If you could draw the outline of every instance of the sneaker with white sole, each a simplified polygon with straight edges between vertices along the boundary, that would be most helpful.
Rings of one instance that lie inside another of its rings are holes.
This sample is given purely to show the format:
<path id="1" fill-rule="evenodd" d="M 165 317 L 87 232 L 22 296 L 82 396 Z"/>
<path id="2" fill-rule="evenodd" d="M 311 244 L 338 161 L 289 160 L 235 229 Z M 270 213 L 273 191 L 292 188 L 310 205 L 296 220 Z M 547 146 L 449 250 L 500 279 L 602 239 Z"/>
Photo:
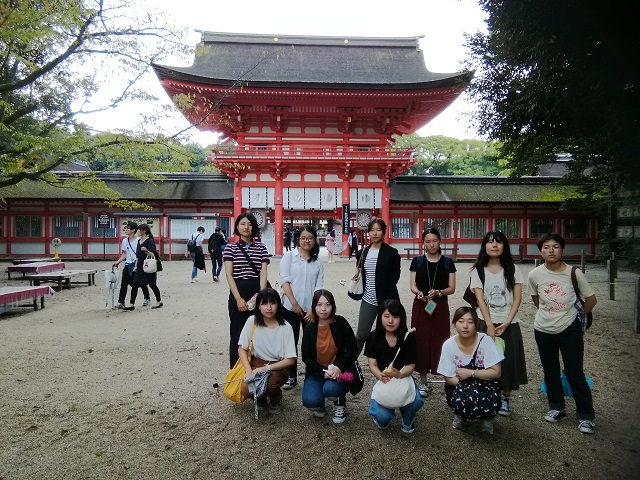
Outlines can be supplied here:
<path id="1" fill-rule="evenodd" d="M 273 403 L 273 402 L 269 404 L 269 413 L 274 414 L 280 413 L 282 411 L 282 407 L 281 402 Z"/>
<path id="2" fill-rule="evenodd" d="M 282 387 L 285 390 L 289 390 L 294 388 L 297 384 L 296 379 L 292 377 L 289 377 Z"/>
<path id="3" fill-rule="evenodd" d="M 558 411 L 560 410 L 551 410 L 544 416 L 544 420 L 551 423 L 556 423 L 566 417 L 566 411 L 564 410 Z"/>
<path id="4" fill-rule="evenodd" d="M 579 423 L 578 429 L 581 433 L 590 434 L 594 434 L 595 432 L 595 424 L 593 421 L 587 420 L 581 420 Z"/>
<path id="5" fill-rule="evenodd" d="M 377 429 L 382 430 L 386 429 L 388 425 L 382 426 L 379 423 L 376 419 L 377 418 L 372 417 L 373 422 Z"/>
<path id="6" fill-rule="evenodd" d="M 309 408 L 309 410 L 315 417 L 320 418 L 324 418 L 326 415 L 326 410 L 324 407 L 320 407 L 318 408 Z"/>
<path id="7" fill-rule="evenodd" d="M 336 405 L 334 405 L 334 415 L 332 420 L 334 424 L 341 424 L 345 422 L 347 417 L 346 406 Z"/>
<path id="8" fill-rule="evenodd" d="M 463 429 L 465 425 L 465 419 L 462 417 L 458 415 L 454 415 L 452 424 L 452 428 L 457 429 Z"/>
<path id="9" fill-rule="evenodd" d="M 493 424 L 491 420 L 492 419 L 481 419 L 481 431 L 485 433 L 492 434 L 493 434 L 494 430 Z"/>
<path id="10" fill-rule="evenodd" d="M 151 300 L 149 299 L 144 299 L 142 306 L 145 307 L 149 306 L 151 304 Z"/>
<path id="11" fill-rule="evenodd" d="M 403 424 L 402 423 L 401 430 L 402 432 L 406 434 L 413 434 L 415 430 L 415 427 L 413 422 L 410 424 L 412 425 L 406 426 Z"/>
<path id="12" fill-rule="evenodd" d="M 499 411 L 498 414 L 502 416 L 510 416 L 511 414 L 509 403 L 508 401 L 503 398 L 505 397 L 503 397 L 501 402 L 501 406 Z"/>
<path id="13" fill-rule="evenodd" d="M 124 304 L 122 303 L 118 303 L 112 307 L 112 310 L 126 310 L 126 308 Z"/>
<path id="14" fill-rule="evenodd" d="M 422 397 L 427 397 L 430 392 L 432 391 L 432 387 L 429 386 L 425 383 L 419 387 L 419 392 Z"/>

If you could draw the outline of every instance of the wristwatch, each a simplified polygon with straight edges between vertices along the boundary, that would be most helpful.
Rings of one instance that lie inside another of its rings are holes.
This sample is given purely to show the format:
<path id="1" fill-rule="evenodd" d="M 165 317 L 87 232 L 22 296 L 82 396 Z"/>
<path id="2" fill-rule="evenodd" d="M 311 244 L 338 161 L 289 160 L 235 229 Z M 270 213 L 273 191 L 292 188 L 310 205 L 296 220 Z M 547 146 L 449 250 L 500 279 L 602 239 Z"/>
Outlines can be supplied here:
<path id="1" fill-rule="evenodd" d="M 440 290 L 438 290 L 438 297 L 442 297 L 442 291 Z"/>

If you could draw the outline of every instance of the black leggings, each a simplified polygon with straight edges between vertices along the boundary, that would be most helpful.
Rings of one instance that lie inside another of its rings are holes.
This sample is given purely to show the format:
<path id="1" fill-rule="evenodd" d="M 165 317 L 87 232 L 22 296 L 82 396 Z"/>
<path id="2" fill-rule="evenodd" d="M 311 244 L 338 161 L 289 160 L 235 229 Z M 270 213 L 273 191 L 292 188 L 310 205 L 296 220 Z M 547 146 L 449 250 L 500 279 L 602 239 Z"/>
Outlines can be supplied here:
<path id="1" fill-rule="evenodd" d="M 131 297 L 130 301 L 132 305 L 134 304 L 137 296 L 138 290 L 141 286 L 140 285 L 136 285 L 134 284 L 132 288 Z M 148 285 L 148 286 L 153 292 L 155 296 L 157 302 L 160 302 L 161 300 L 160 292 L 157 286 L 158 285 L 152 284 L 154 285 Z M 143 288 L 144 290 L 144 286 L 142 286 Z"/>

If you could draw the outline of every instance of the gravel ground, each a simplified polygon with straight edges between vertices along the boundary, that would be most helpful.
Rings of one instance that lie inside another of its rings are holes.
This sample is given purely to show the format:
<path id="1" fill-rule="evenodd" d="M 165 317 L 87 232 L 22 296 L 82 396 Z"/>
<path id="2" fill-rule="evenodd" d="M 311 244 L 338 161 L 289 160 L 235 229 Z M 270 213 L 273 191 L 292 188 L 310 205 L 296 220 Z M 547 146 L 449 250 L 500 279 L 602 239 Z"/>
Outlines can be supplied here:
<path id="1" fill-rule="evenodd" d="M 283 413 L 254 420 L 252 402 L 234 405 L 211 387 L 213 382 L 222 381 L 227 367 L 228 324 L 226 283 L 213 284 L 209 273 L 200 275 L 200 283 L 190 284 L 190 262 L 167 262 L 159 278 L 165 308 L 157 310 L 139 307 L 133 312 L 111 311 L 100 270 L 95 287 L 78 286 L 49 298 L 43 311 L 23 309 L 0 315 L 0 480 L 35 479 L 204 479 L 218 478 L 291 479 L 384 478 L 511 479 L 553 478 L 638 479 L 640 441 L 637 405 L 640 387 L 640 335 L 633 334 L 633 273 L 620 272 L 615 301 L 609 301 L 605 268 L 589 265 L 587 273 L 599 299 L 593 327 L 586 336 L 585 370 L 592 379 L 598 432 L 591 436 L 578 433 L 573 402 L 568 400 L 568 419 L 554 426 L 541 419 L 547 409 L 546 396 L 539 392 L 542 375 L 532 332 L 533 306 L 528 295 L 520 308 L 530 382 L 513 395 L 511 417 L 496 418 L 494 436 L 482 435 L 475 426 L 464 432 L 453 430 L 442 386 L 437 384 L 417 417 L 415 434 L 408 436 L 401 433 L 399 420 L 384 431 L 376 430 L 366 412 L 373 378 L 365 368 L 365 390 L 348 400 L 348 423 L 333 426 L 330 415 L 322 419 L 312 418 L 300 404 L 301 387 L 285 393 Z M 348 298 L 340 280 L 350 278 L 356 263 L 342 259 L 325 267 L 325 286 L 335 294 L 339 312 L 356 325 L 358 304 Z M 458 264 L 458 291 L 449 302 L 452 308 L 460 306 L 470 264 Z M 404 304 L 410 308 L 412 298 L 408 288 L 409 262 L 403 259 L 400 286 Z M 73 262 L 73 268 L 109 268 L 110 262 Z M 273 259 L 269 276 L 273 284 L 277 277 L 279 259 Z M 25 280 L 10 280 L 9 285 L 25 284 Z M 532 264 L 521 266 L 526 276 Z"/>

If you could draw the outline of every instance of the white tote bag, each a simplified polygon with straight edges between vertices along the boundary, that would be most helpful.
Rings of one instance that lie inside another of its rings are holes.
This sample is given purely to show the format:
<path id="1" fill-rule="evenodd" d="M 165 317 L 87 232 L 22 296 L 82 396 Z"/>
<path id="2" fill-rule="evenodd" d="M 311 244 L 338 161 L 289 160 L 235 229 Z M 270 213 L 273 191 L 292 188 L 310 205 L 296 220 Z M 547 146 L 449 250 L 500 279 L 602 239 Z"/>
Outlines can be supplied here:
<path id="1" fill-rule="evenodd" d="M 157 271 L 157 262 L 155 258 L 151 256 L 149 256 L 144 260 L 143 265 L 143 271 L 146 273 L 156 273 Z"/>

